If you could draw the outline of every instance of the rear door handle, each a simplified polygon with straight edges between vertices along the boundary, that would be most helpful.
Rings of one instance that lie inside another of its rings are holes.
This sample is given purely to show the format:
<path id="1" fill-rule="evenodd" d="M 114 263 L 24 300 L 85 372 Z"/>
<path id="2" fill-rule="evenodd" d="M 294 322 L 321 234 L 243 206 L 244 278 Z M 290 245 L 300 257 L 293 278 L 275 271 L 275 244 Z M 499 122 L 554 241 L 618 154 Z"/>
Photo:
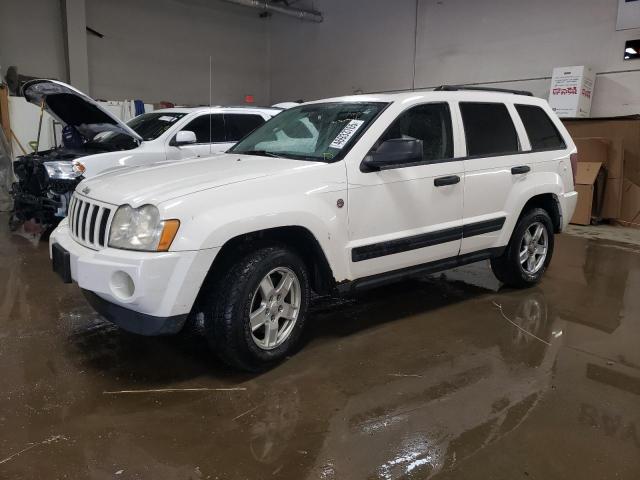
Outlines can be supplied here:
<path id="1" fill-rule="evenodd" d="M 452 175 L 450 176 L 440 177 L 434 179 L 434 185 L 437 187 L 456 184 L 460 182 L 460 177 L 457 175 Z"/>
<path id="2" fill-rule="evenodd" d="M 526 165 L 522 166 L 511 167 L 511 173 L 512 175 L 523 174 L 530 172 L 530 167 Z"/>

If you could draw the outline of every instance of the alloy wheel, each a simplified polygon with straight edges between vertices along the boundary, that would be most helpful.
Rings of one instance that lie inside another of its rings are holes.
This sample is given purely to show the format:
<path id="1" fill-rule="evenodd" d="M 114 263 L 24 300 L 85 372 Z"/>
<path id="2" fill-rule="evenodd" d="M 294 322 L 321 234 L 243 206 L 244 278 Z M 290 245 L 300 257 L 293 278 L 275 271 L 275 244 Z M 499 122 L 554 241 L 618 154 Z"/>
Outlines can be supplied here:
<path id="1" fill-rule="evenodd" d="M 270 271 L 261 281 L 255 291 L 251 302 L 250 321 L 252 339 L 259 348 L 266 350 L 274 349 L 286 341 L 292 333 L 299 314 L 301 302 L 301 287 L 298 277 L 291 269 L 284 267 L 279 267 Z"/>
<path id="2" fill-rule="evenodd" d="M 519 255 L 519 260 L 524 271 L 531 275 L 535 275 L 543 266 L 547 256 L 549 245 L 548 233 L 546 227 L 540 222 L 535 222 L 526 229 L 520 244 Z"/>

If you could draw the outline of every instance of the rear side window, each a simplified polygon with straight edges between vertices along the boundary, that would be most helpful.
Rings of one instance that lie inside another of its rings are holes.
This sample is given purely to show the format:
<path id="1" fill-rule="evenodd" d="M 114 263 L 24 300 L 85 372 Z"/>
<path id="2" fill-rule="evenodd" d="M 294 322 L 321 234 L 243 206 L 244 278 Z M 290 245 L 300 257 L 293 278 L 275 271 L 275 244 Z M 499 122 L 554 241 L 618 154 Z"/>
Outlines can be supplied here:
<path id="1" fill-rule="evenodd" d="M 210 137 L 213 142 L 224 142 L 224 124 L 221 114 L 214 114 L 212 115 L 201 115 L 187 124 L 182 130 L 192 131 L 196 134 L 197 143 L 211 143 Z"/>
<path id="2" fill-rule="evenodd" d="M 265 121 L 261 116 L 253 114 L 225 114 L 224 117 L 226 132 L 226 142 L 236 142 L 238 141 L 250 133 L 258 127 L 265 123 Z"/>
<path id="3" fill-rule="evenodd" d="M 453 158 L 453 143 L 450 111 L 447 103 L 432 103 L 414 107 L 404 112 L 396 119 L 379 140 L 376 147 L 386 140 L 395 139 L 416 139 L 423 141 L 424 161 L 433 161 Z"/>
<path id="4" fill-rule="evenodd" d="M 519 144 L 516 131 L 506 105 L 499 103 L 481 103 L 461 102 L 460 106 L 466 139 L 467 151 L 467 156 L 488 156 L 515 153 L 519 151 Z"/>
<path id="5" fill-rule="evenodd" d="M 566 148 L 566 144 L 552 121 L 547 114 L 542 108 L 531 105 L 516 105 L 516 109 L 523 123 L 533 150 L 543 150 L 562 149 Z"/>

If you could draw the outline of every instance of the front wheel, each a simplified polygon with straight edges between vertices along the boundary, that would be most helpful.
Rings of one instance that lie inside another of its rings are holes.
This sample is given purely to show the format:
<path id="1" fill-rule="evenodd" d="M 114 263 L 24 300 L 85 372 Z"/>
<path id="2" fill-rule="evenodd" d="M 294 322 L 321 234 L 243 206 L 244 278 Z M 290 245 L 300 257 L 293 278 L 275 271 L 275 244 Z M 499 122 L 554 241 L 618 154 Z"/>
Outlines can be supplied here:
<path id="1" fill-rule="evenodd" d="M 226 275 L 217 282 L 206 303 L 204 314 L 204 325 L 208 340 L 221 359 L 232 366 L 249 371 L 261 371 L 272 367 L 295 350 L 303 329 L 310 295 L 309 281 L 306 266 L 298 255 L 284 247 L 272 246 L 259 249 L 238 260 Z"/>
<path id="2" fill-rule="evenodd" d="M 515 228 L 509 243 L 502 255 L 491 260 L 491 268 L 498 279 L 507 285 L 518 288 L 528 287 L 539 282 L 551 260 L 554 246 L 554 233 L 552 221 L 548 213 L 544 209 L 536 208 L 524 214 L 519 220 Z"/>

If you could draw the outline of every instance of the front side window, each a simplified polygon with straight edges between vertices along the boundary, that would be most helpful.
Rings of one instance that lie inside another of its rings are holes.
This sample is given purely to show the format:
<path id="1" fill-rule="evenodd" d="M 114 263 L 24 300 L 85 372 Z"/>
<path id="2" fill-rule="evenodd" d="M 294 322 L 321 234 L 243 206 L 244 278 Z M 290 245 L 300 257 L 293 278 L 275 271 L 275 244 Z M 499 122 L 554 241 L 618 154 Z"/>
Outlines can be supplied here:
<path id="1" fill-rule="evenodd" d="M 226 135 L 226 142 L 236 142 L 241 139 L 261 125 L 265 123 L 265 121 L 260 115 L 252 114 L 224 114 L 224 118 Z"/>
<path id="2" fill-rule="evenodd" d="M 481 103 L 461 102 L 460 107 L 466 139 L 467 151 L 467 156 L 492 156 L 519 152 L 519 143 L 517 133 L 506 105 L 501 103 Z"/>
<path id="3" fill-rule="evenodd" d="M 205 144 L 214 142 L 225 142 L 225 137 L 224 124 L 222 114 L 214 114 L 210 115 L 201 115 L 190 122 L 181 130 L 188 131 L 192 131 L 195 133 L 197 143 Z"/>
<path id="4" fill-rule="evenodd" d="M 231 149 L 233 153 L 283 157 L 315 161 L 330 162 L 340 158 L 344 155 L 384 107 L 387 103 L 351 102 L 333 102 L 304 105 L 287 110 L 279 114 L 257 129 Z"/>
<path id="5" fill-rule="evenodd" d="M 516 105 L 515 107 L 523 123 L 533 150 L 543 150 L 562 149 L 566 148 L 566 144 L 555 126 L 547 114 L 542 108 L 532 105 Z"/>
<path id="6" fill-rule="evenodd" d="M 375 148 L 385 141 L 393 139 L 417 139 L 423 142 L 424 161 L 435 161 L 453 158 L 453 142 L 450 111 L 447 103 L 433 103 L 414 107 L 404 112 L 398 117 L 377 142 Z"/>

